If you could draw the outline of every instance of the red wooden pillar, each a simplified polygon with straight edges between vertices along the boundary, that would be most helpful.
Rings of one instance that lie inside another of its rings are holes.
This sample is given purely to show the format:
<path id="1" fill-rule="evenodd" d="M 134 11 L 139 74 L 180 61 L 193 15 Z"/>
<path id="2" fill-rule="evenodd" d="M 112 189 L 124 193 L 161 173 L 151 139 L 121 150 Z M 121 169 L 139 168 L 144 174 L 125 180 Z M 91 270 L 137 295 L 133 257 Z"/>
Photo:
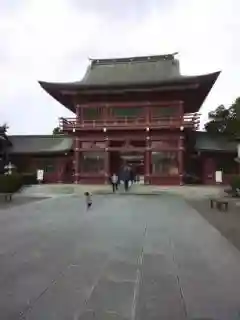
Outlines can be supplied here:
<path id="1" fill-rule="evenodd" d="M 78 137 L 75 137 L 75 141 L 74 154 L 74 160 L 75 181 L 76 184 L 79 183 L 80 177 L 80 141 Z"/>
<path id="2" fill-rule="evenodd" d="M 73 133 L 75 134 L 74 145 L 74 181 L 77 185 L 79 183 L 80 177 L 80 142 L 78 137 L 77 136 L 76 130 L 78 127 L 78 126 L 82 121 L 82 107 L 78 104 L 76 102 L 76 128 L 73 129 Z"/>
<path id="3" fill-rule="evenodd" d="M 104 172 L 105 170 L 105 183 L 108 184 L 110 172 L 109 154 L 109 148 L 108 150 L 109 145 L 109 141 L 107 137 L 106 140 L 105 155 Z"/>
<path id="4" fill-rule="evenodd" d="M 150 124 L 150 105 L 147 105 L 144 109 L 144 116 L 146 123 L 147 126 L 151 125 Z"/>
<path id="5" fill-rule="evenodd" d="M 183 181 L 184 167 L 184 136 L 182 135 L 180 135 L 179 140 L 178 156 L 179 168 L 179 184 L 182 185 L 183 185 Z"/>
<path id="6" fill-rule="evenodd" d="M 150 183 L 150 158 L 151 154 L 150 147 L 150 138 L 148 135 L 146 138 L 146 149 L 145 153 L 144 170 L 145 172 L 144 181 L 147 185 L 148 184 Z"/>
<path id="7" fill-rule="evenodd" d="M 108 105 L 104 105 L 103 110 L 102 108 L 102 113 L 101 118 L 103 121 L 107 123 L 107 121 L 109 117 L 109 109 Z"/>
<path id="8" fill-rule="evenodd" d="M 82 114 L 82 109 L 78 103 L 76 106 L 76 126 L 77 128 L 79 123 L 80 124 L 82 120 L 82 116 L 81 112 Z"/>
<path id="9" fill-rule="evenodd" d="M 179 103 L 179 109 L 180 123 L 181 126 L 184 125 L 184 108 L 183 103 L 181 100 Z"/>

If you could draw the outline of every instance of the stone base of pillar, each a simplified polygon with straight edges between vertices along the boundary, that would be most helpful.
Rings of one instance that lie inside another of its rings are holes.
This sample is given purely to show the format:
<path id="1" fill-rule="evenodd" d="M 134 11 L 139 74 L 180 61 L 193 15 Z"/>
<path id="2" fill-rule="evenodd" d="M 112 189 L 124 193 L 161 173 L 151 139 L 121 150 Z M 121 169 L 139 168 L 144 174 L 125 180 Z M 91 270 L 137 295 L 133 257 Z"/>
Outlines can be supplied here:
<path id="1" fill-rule="evenodd" d="M 179 176 L 180 181 L 179 185 L 182 186 L 184 185 L 183 179 L 183 175 L 181 173 Z"/>

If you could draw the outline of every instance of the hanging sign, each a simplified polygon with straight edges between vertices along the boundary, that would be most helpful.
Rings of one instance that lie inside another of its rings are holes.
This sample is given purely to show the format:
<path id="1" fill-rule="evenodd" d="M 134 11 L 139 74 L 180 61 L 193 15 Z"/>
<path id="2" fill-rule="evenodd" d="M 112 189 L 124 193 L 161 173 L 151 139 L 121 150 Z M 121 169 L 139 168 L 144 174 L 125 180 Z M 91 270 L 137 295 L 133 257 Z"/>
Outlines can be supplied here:
<path id="1" fill-rule="evenodd" d="M 215 174 L 215 182 L 218 183 L 222 183 L 222 171 L 216 171 Z"/>
<path id="2" fill-rule="evenodd" d="M 37 172 L 37 180 L 39 181 L 43 181 L 44 174 L 44 170 L 40 169 L 38 169 Z"/>

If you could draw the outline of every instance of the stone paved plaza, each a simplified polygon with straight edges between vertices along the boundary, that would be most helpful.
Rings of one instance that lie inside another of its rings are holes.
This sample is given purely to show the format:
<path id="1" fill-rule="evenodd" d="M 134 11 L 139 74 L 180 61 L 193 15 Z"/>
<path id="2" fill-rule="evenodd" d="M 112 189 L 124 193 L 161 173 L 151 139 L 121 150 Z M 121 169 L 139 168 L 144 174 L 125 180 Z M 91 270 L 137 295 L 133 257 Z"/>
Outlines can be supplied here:
<path id="1" fill-rule="evenodd" d="M 93 208 L 89 212 L 85 210 L 83 198 L 79 196 L 66 196 L 44 200 L 0 210 L 0 319 L 7 320 L 21 319 L 34 320 L 93 320 L 124 319 L 151 320 L 160 319 L 175 320 L 198 319 L 235 320 L 240 313 L 240 253 L 179 196 L 175 195 L 143 196 L 99 196 L 95 195 Z"/>

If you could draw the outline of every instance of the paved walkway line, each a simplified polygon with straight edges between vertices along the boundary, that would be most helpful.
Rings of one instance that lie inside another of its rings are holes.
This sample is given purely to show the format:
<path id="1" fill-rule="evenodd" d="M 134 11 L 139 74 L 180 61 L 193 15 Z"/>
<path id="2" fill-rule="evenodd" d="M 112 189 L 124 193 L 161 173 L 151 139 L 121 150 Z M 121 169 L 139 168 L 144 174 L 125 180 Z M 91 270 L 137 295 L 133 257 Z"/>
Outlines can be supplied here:
<path id="1" fill-rule="evenodd" d="M 142 248 L 140 255 L 138 259 L 138 265 L 136 273 L 136 278 L 134 288 L 133 300 L 132 305 L 131 316 L 131 320 L 135 320 L 136 316 L 136 310 L 139 294 L 141 278 L 141 268 L 142 270 L 144 252 L 143 247 Z M 147 230 L 147 225 L 144 230 L 144 238 L 146 238 Z"/>

